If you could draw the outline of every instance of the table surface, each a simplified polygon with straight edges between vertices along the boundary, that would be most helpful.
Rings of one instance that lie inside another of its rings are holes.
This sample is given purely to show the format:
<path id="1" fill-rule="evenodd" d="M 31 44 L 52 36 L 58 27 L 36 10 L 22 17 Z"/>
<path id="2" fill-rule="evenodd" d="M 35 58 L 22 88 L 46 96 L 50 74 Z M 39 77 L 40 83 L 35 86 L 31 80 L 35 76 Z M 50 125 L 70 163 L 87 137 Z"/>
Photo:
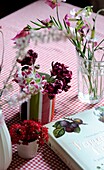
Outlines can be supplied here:
<path id="1" fill-rule="evenodd" d="M 86 109 L 89 109 L 95 106 L 100 106 L 104 105 L 104 99 L 99 103 L 95 105 L 91 105 L 85 104 L 81 102 L 78 100 L 77 91 L 77 59 L 74 47 L 72 45 L 68 40 L 64 41 L 45 43 L 40 43 L 35 47 L 35 51 L 38 53 L 39 57 L 38 57 L 37 61 L 41 66 L 41 70 L 45 72 L 49 72 L 49 68 L 52 61 L 56 61 L 64 63 L 69 66 L 73 73 L 73 77 L 71 82 L 71 86 L 70 90 L 66 93 L 64 92 L 58 95 L 57 95 L 56 99 L 55 108 L 55 115 L 54 120 L 55 120 L 61 117 L 72 114 L 82 111 Z M 12 61 L 15 55 L 15 49 L 13 49 L 13 42 L 11 39 L 21 30 L 28 24 L 30 24 L 30 20 L 36 20 L 36 18 L 44 19 L 48 18 L 50 14 L 55 16 L 55 12 L 49 6 L 45 4 L 43 0 L 39 0 L 5 17 L 0 20 L 0 25 L 2 26 L 4 34 L 5 42 L 5 58 L 3 70 L 4 70 L 0 80 L 1 84 L 6 77 L 9 72 L 11 67 Z M 17 153 L 17 150 L 16 145 L 13 145 L 13 158 L 11 164 L 8 169 L 9 170 L 29 170 L 27 169 L 36 170 L 67 170 L 69 169 L 55 153 L 45 144 L 45 145 L 41 147 L 38 151 L 37 156 L 30 160 L 25 160 L 19 157 Z M 9 127 L 11 123 L 18 122 L 19 120 L 19 107 L 15 107 L 11 108 L 5 105 L 5 107 L 3 107 L 3 111 L 8 128 Z M 104 37 L 104 33 L 103 28 L 104 18 L 103 16 L 99 16 L 97 22 L 97 33 L 101 36 L 99 37 Z M 68 13 L 71 8 L 74 6 L 64 3 L 63 2 L 61 7 L 60 5 L 60 17 L 64 17 L 66 13 Z"/>

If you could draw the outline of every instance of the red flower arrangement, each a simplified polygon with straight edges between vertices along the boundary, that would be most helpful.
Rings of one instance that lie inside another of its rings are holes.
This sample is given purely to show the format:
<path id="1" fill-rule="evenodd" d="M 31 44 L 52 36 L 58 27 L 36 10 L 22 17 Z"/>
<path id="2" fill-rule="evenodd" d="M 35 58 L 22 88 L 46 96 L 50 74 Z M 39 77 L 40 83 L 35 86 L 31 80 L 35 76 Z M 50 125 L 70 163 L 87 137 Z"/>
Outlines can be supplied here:
<path id="1" fill-rule="evenodd" d="M 39 145 L 40 146 L 44 144 L 44 143 L 48 141 L 48 128 L 44 126 L 43 127 L 40 123 L 33 120 L 24 120 L 23 122 L 11 125 L 10 129 L 9 130 L 11 137 L 12 143 L 15 144 L 21 144 L 21 143 L 25 145 L 28 145 L 28 143 L 32 142 L 36 140 L 37 140 L 37 142 Z"/>

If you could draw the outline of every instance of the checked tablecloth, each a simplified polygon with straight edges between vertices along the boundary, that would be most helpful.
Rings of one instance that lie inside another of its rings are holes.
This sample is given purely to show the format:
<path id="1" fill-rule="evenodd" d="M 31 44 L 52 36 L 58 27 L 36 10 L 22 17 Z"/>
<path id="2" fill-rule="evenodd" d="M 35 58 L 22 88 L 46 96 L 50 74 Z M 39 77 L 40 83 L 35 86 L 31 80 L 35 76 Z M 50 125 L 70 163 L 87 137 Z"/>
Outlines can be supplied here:
<path id="1" fill-rule="evenodd" d="M 66 115 L 68 115 L 76 113 L 93 107 L 93 105 L 91 105 L 84 104 L 79 101 L 77 95 L 77 59 L 74 47 L 72 45 L 68 40 L 62 40 L 58 42 L 42 43 L 37 44 L 34 49 L 38 54 L 37 64 L 38 62 L 41 66 L 40 70 L 48 73 L 50 68 L 51 64 L 52 61 L 57 62 L 55 61 L 61 62 L 69 66 L 73 73 L 72 80 L 70 84 L 71 86 L 70 90 L 66 93 L 64 92 L 58 95 L 57 95 L 56 99 L 55 108 L 55 115 L 54 120 L 55 120 Z M 28 24 L 30 24 L 30 20 L 35 21 L 36 21 L 37 18 L 45 20 L 50 15 L 55 15 L 55 12 L 50 7 L 45 4 L 43 0 L 39 0 L 39 1 L 33 3 L 7 16 L 1 19 L 0 24 L 0 26 L 2 26 L 4 34 L 5 44 L 5 58 L 3 70 L 3 74 L 1 75 L 0 82 L 0 87 L 2 82 L 5 79 L 9 72 L 11 68 L 12 61 L 15 56 L 15 49 L 13 49 L 13 42 L 11 39 L 21 30 Z M 17 153 L 17 149 L 15 145 L 13 145 L 13 158 L 10 166 L 7 170 L 67 170 L 69 169 L 55 153 L 45 144 L 45 145 L 38 150 L 38 152 L 37 156 L 30 160 L 25 160 L 19 157 Z M 10 108 L 8 106 L 4 106 L 6 107 L 3 107 L 3 113 L 8 127 L 12 124 L 10 123 L 18 122 L 20 118 L 19 115 L 19 108 L 18 106 Z M 104 37 L 103 27 L 104 17 L 100 15 L 97 21 L 97 32 L 99 36 L 100 37 Z M 59 9 L 60 9 L 60 17 L 64 17 L 66 13 L 68 13 L 71 8 L 73 8 L 73 6 L 65 3 L 62 3 L 62 4 Z M 94 105 L 95 106 L 100 106 L 104 105 L 104 99 L 98 104 Z"/>

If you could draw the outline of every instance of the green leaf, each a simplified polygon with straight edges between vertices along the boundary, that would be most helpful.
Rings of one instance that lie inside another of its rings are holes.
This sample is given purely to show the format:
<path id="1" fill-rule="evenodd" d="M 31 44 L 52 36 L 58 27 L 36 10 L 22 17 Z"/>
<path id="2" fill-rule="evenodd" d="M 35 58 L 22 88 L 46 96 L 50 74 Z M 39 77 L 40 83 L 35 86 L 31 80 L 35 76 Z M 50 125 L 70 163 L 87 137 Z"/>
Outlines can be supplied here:
<path id="1" fill-rule="evenodd" d="M 93 57 L 92 53 L 88 47 L 88 60 L 92 60 L 92 56 Z"/>
<path id="2" fill-rule="evenodd" d="M 86 40 L 83 50 L 84 55 L 85 54 L 86 50 L 87 41 Z"/>
<path id="3" fill-rule="evenodd" d="M 41 72 L 37 72 L 41 75 L 39 76 L 43 76 L 44 75 L 46 80 L 48 81 L 46 82 L 54 82 L 54 78 L 49 75 L 49 74 Z"/>
<path id="4" fill-rule="evenodd" d="M 32 80 L 32 78 L 26 78 L 27 83 L 29 84 Z"/>
<path id="5" fill-rule="evenodd" d="M 80 133 L 81 130 L 79 126 L 73 130 L 75 131 L 73 132 Z"/>
<path id="6" fill-rule="evenodd" d="M 102 112 L 104 111 L 104 106 L 101 106 L 101 108 L 100 106 L 98 110 Z"/>
<path id="7" fill-rule="evenodd" d="M 38 28 L 33 28 L 33 30 L 40 30 L 41 28 L 42 27 Z"/>
<path id="8" fill-rule="evenodd" d="M 60 125 L 60 121 L 59 121 L 55 122 L 56 123 L 52 126 L 56 128 L 58 128 L 56 129 L 63 127 Z"/>
<path id="9" fill-rule="evenodd" d="M 71 33 L 70 29 L 66 24 L 64 20 L 63 21 L 64 25 L 67 31 L 67 34 Z"/>
<path id="10" fill-rule="evenodd" d="M 60 30 L 63 30 L 63 27 L 60 21 L 59 20 Z"/>
<path id="11" fill-rule="evenodd" d="M 82 28 L 82 27 L 84 24 L 82 20 L 81 20 L 77 22 L 78 25 L 76 29 L 77 29 L 77 31 Z"/>
<path id="12" fill-rule="evenodd" d="M 27 28 L 29 29 L 33 29 L 32 28 L 31 26 L 27 24 Z"/>
<path id="13" fill-rule="evenodd" d="M 44 25 L 42 25 L 40 24 L 32 21 L 30 22 L 40 27 Z"/>
<path id="14" fill-rule="evenodd" d="M 59 128 L 61 129 L 55 129 L 54 128 L 53 133 L 56 138 L 58 138 L 64 135 L 65 133 L 65 132 L 64 128 Z"/>
<path id="15" fill-rule="evenodd" d="M 59 28 L 59 27 L 58 23 L 54 17 L 50 16 L 50 18 L 53 22 L 55 26 Z"/>

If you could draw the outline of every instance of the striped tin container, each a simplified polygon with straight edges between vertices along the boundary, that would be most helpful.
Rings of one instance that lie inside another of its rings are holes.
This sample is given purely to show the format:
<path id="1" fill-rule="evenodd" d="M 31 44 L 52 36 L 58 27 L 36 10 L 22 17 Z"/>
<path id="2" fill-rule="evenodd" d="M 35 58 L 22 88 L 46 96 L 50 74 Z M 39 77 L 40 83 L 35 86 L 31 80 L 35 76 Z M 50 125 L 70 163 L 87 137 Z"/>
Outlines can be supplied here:
<path id="1" fill-rule="evenodd" d="M 38 94 L 34 95 L 32 95 L 31 99 L 27 102 L 25 102 L 21 105 L 20 110 L 21 121 L 22 120 L 27 120 L 31 119 L 42 123 L 43 125 L 48 123 L 51 122 L 54 116 L 55 102 L 55 98 L 51 100 L 49 98 L 47 94 L 42 94 L 40 91 Z"/>

